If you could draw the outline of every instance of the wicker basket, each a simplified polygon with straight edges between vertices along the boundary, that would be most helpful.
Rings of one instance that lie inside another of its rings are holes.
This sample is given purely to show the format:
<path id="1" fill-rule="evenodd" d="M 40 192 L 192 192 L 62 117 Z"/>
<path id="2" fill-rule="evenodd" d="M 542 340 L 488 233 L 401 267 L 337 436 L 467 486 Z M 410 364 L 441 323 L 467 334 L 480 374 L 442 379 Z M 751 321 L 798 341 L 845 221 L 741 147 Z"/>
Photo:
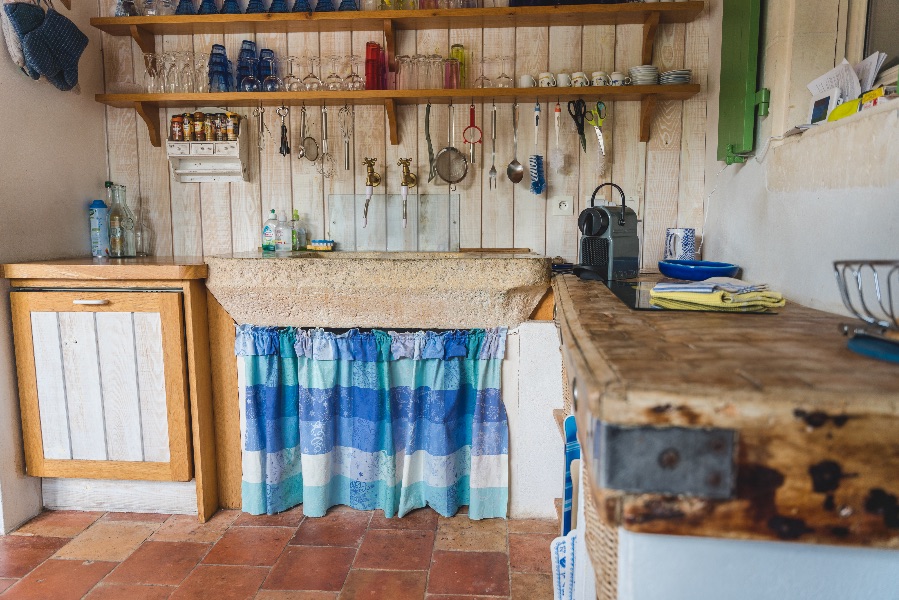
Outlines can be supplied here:
<path id="1" fill-rule="evenodd" d="M 593 488 L 590 474 L 585 467 L 582 485 L 586 485 L 584 492 L 585 503 L 584 510 L 586 522 L 585 531 L 585 543 L 595 571 L 596 580 L 597 600 L 617 600 L 618 548 L 618 531 L 616 527 L 605 524 L 600 517 L 592 493 Z"/>

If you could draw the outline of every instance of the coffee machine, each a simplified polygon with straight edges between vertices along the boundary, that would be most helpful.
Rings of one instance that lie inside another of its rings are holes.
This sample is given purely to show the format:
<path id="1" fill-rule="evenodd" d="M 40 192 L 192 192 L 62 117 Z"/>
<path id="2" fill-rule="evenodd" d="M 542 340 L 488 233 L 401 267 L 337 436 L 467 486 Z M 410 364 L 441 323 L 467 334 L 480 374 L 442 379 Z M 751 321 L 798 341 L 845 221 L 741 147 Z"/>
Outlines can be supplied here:
<path id="1" fill-rule="evenodd" d="M 623 190 L 615 183 L 606 183 L 598 186 L 593 192 L 590 203 L 590 207 L 581 212 L 578 219 L 578 226 L 582 235 L 580 243 L 580 263 L 573 268 L 573 273 L 583 279 L 590 279 L 607 281 L 636 278 L 639 273 L 639 242 L 637 234 L 637 214 L 631 209 L 626 207 L 626 199 Z M 595 199 L 599 191 L 608 186 L 615 188 L 621 197 L 621 206 L 595 206 Z"/>

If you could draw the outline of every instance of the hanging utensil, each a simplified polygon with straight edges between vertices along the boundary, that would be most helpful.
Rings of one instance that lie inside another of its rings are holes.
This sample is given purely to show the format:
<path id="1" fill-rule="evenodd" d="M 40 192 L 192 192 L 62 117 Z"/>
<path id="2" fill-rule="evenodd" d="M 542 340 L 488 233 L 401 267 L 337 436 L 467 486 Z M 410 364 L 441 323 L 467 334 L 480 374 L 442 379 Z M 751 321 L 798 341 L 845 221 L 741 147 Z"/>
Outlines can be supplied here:
<path id="1" fill-rule="evenodd" d="M 463 142 L 470 145 L 469 152 L 469 164 L 474 165 L 475 163 L 475 144 L 482 144 L 482 130 L 475 125 L 475 107 L 472 103 L 469 108 L 470 117 L 469 121 L 469 125 L 463 132 Z"/>
<path id="2" fill-rule="evenodd" d="M 524 174 L 524 168 L 518 160 L 517 157 L 517 146 L 518 140 L 517 136 L 518 122 L 518 105 L 516 101 L 513 106 L 513 159 L 507 167 L 507 176 L 512 183 L 515 184 L 519 183 L 523 178 Z"/>
<path id="3" fill-rule="evenodd" d="M 451 185 L 454 191 L 456 184 L 464 179 L 467 173 L 468 167 L 468 163 L 463 153 L 454 147 L 454 135 L 455 131 L 454 118 L 454 106 L 450 103 L 449 112 L 449 132 L 450 140 L 448 146 L 443 148 L 437 155 L 435 159 L 437 174 L 447 183 Z"/>
<path id="4" fill-rule="evenodd" d="M 550 156 L 550 162 L 555 171 L 560 174 L 565 172 L 565 154 L 560 145 L 561 108 L 559 102 L 555 103 L 554 115 L 555 137 L 555 145 Z"/>
<path id="5" fill-rule="evenodd" d="M 568 102 L 568 111 L 573 120 L 574 120 L 581 143 L 583 151 L 586 152 L 585 121 L 587 112 L 586 107 L 586 103 L 581 99 Z"/>
<path id="6" fill-rule="evenodd" d="M 314 163 L 316 162 L 319 156 L 319 146 L 315 139 L 309 135 L 307 135 L 306 128 L 306 108 L 304 104 L 302 108 L 301 131 L 301 137 L 302 153 L 300 156 L 305 158 Z"/>
<path id="7" fill-rule="evenodd" d="M 586 117 L 586 122 L 594 128 L 597 137 L 599 152 L 597 169 L 600 176 L 605 175 L 606 165 L 606 152 L 604 136 L 601 129 L 606 117 L 606 106 L 602 101 L 598 101 L 595 108 L 590 111 Z"/>
<path id="8" fill-rule="evenodd" d="M 428 182 L 433 181 L 437 175 L 434 151 L 430 131 L 430 123 L 431 103 L 429 102 L 426 107 L 425 122 L 425 131 L 428 148 L 429 164 L 429 169 Z"/>
<path id="9" fill-rule="evenodd" d="M 350 135 L 353 125 L 353 116 L 347 104 L 339 110 L 339 123 L 343 140 L 344 148 L 344 167 L 345 171 L 350 171 Z"/>
<path id="10" fill-rule="evenodd" d="M 281 141 L 279 151 L 280 154 L 285 157 L 290 154 L 290 149 L 288 135 L 288 129 L 286 123 L 286 119 L 289 114 L 289 108 L 286 106 L 281 106 L 276 109 L 276 114 L 281 118 Z"/>
<path id="11" fill-rule="evenodd" d="M 264 107 L 260 106 L 254 109 L 253 114 L 258 120 L 258 134 L 257 145 L 260 152 L 264 152 L 266 143 L 265 138 L 267 134 L 270 136 L 270 132 L 265 122 L 264 117 L 265 111 Z"/>
<path id="12" fill-rule="evenodd" d="M 297 151 L 297 158 L 302 159 L 305 155 L 305 149 L 304 145 L 306 134 L 306 115 L 305 106 L 303 106 L 301 114 L 300 137 L 300 145 Z"/>
<path id="13" fill-rule="evenodd" d="M 334 175 L 334 160 L 329 151 L 328 140 L 328 131 L 327 108 L 323 104 L 322 109 L 322 153 L 319 161 L 318 172 L 328 179 Z"/>
<path id="14" fill-rule="evenodd" d="M 489 189 L 495 189 L 497 184 L 497 170 L 495 166 L 496 148 L 496 106 L 494 101 L 492 108 L 492 164 L 489 173 Z"/>

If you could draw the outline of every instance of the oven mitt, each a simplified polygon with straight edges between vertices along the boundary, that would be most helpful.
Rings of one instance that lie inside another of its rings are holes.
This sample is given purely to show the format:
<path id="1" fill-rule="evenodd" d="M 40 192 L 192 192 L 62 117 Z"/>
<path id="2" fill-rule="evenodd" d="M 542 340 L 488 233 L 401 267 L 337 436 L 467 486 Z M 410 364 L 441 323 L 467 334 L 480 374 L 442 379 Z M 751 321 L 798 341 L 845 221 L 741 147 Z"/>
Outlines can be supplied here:
<path id="1" fill-rule="evenodd" d="M 40 26 L 23 37 L 23 50 L 26 61 L 49 80 L 54 86 L 63 91 L 71 90 L 78 84 L 78 60 L 89 42 L 87 36 L 81 32 L 73 22 L 51 8 Z"/>
<path id="2" fill-rule="evenodd" d="M 23 50 L 23 41 L 25 36 L 38 28 L 44 21 L 45 17 L 43 9 L 39 5 L 23 2 L 14 2 L 3 5 L 2 27 L 3 33 L 7 46 L 15 64 L 19 66 L 28 76 L 35 80 L 39 79 L 40 73 L 29 61 Z"/>

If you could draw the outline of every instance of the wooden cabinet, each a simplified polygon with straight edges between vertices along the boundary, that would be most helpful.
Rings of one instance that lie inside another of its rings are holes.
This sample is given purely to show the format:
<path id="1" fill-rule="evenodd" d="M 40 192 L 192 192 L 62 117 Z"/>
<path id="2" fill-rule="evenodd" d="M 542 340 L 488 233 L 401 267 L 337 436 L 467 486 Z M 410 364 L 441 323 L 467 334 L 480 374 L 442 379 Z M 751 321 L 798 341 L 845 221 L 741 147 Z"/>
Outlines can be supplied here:
<path id="1" fill-rule="evenodd" d="M 27 470 L 31 476 L 187 481 L 193 477 L 183 326 L 181 291 L 137 292 L 77 291 L 13 291 L 11 299 Z"/>
<path id="2" fill-rule="evenodd" d="M 183 482 L 195 481 L 197 513 L 201 522 L 208 520 L 219 507 L 216 469 L 205 285 L 206 266 L 201 259 L 150 258 L 136 259 L 77 259 L 2 265 L 2 276 L 10 279 L 12 290 L 10 294 L 27 474 L 64 482 L 82 480 L 106 480 L 96 489 L 141 489 L 141 505 L 153 508 L 152 497 L 165 486 L 183 486 Z"/>

